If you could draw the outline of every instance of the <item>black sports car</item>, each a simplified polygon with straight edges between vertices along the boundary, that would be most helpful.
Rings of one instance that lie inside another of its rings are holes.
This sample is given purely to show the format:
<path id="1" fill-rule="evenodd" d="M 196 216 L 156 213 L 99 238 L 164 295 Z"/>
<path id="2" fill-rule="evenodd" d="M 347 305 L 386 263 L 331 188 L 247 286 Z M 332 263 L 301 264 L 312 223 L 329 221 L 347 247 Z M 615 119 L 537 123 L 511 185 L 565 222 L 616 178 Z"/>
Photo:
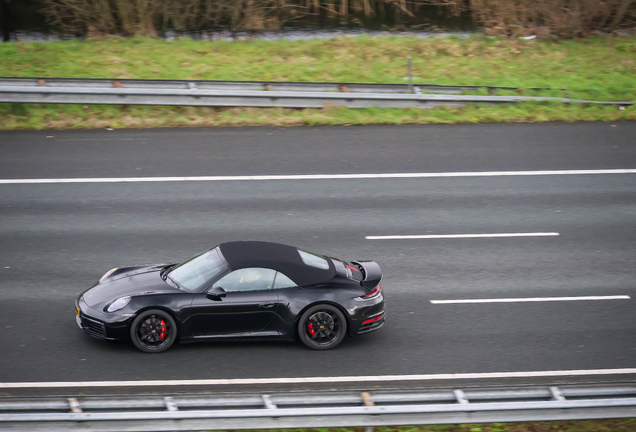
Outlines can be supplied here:
<path id="1" fill-rule="evenodd" d="M 76 320 L 82 330 L 97 338 L 111 340 L 130 340 L 141 351 L 152 353 L 164 352 L 178 339 L 182 342 L 243 338 L 262 339 L 299 339 L 309 348 L 323 350 L 337 346 L 345 336 L 371 332 L 383 326 L 386 316 L 384 299 L 380 285 L 382 273 L 378 264 L 372 261 L 347 262 L 276 243 L 249 241 L 222 243 L 180 264 L 162 264 L 115 268 L 109 271 L 92 287 L 80 295 L 76 301 Z"/>

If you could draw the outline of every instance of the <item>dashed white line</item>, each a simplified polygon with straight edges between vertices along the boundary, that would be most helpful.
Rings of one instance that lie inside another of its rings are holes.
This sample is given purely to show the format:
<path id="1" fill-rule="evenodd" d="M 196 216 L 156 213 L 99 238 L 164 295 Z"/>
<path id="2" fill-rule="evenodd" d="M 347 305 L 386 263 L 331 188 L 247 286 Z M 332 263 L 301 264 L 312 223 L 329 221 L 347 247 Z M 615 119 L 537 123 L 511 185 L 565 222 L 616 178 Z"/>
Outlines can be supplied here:
<path id="1" fill-rule="evenodd" d="M 478 172 L 453 172 L 431 173 L 387 173 L 365 174 L 325 174 L 303 175 L 254 175 L 232 176 L 190 176 L 168 177 L 127 177 L 105 178 L 69 178 L 11 179 L 0 179 L 0 184 L 38 184 L 61 183 L 125 183 L 148 182 L 185 182 L 192 181 L 196 182 L 215 181 L 255 181 L 278 180 L 320 180 L 343 179 L 382 179 L 405 178 L 435 178 L 458 177 L 488 177 L 511 176 L 538 176 L 561 175 L 588 175 L 611 174 L 636 174 L 636 169 L 605 169 L 603 170 L 556 170 L 534 171 L 500 171 Z"/>
<path id="2" fill-rule="evenodd" d="M 546 297 L 524 298 L 505 298 L 483 299 L 469 299 L 447 300 L 429 300 L 433 304 L 460 304 L 483 303 L 503 303 L 526 302 L 546 302 L 569 301 L 589 301 L 612 300 L 628 300 L 632 298 L 628 295 L 612 295 L 608 296 L 582 296 L 560 297 Z"/>
<path id="3" fill-rule="evenodd" d="M 366 236 L 365 238 L 369 240 L 384 240 L 407 239 L 447 239 L 470 238 L 494 238 L 517 237 L 532 237 L 555 236 L 559 236 L 559 232 L 530 232 L 526 233 L 504 233 L 482 234 L 455 234 L 433 235 L 397 235 L 375 236 Z"/>
<path id="4" fill-rule="evenodd" d="M 60 142 L 86 141 L 138 141 L 136 140 L 142 141 L 146 141 L 149 139 L 147 138 L 115 138 L 117 139 L 109 138 L 78 138 L 72 139 L 56 138 L 55 141 Z"/>
<path id="5" fill-rule="evenodd" d="M 422 374 L 416 375 L 347 376 L 335 377 L 258 378 L 238 379 L 211 379 L 189 380 L 151 380 L 129 381 L 96 381 L 74 382 L 10 382 L 0 383 L 0 388 L 54 388 L 127 387 L 176 386 L 199 386 L 285 384 L 310 383 L 392 382 L 409 381 L 480 379 L 522 378 L 543 377 L 618 375 L 636 374 L 636 368 L 623 368 L 621 369 L 568 370 L 516 372 L 471 373 Z"/>

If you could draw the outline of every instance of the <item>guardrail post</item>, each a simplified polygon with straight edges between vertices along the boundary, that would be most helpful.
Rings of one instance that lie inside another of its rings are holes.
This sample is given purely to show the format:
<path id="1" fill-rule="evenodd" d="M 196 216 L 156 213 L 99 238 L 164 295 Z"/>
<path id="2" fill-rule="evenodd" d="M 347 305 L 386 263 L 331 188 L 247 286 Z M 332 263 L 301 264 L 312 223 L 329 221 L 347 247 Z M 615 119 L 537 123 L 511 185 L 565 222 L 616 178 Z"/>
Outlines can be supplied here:
<path id="1" fill-rule="evenodd" d="M 408 79 L 408 83 L 409 93 L 414 93 L 413 87 L 412 66 L 412 57 L 407 57 L 407 65 Z"/>
<path id="2" fill-rule="evenodd" d="M 178 411 L 178 408 L 172 397 L 171 397 L 167 396 L 169 397 L 164 397 L 164 402 L 168 411 Z"/>
<path id="3" fill-rule="evenodd" d="M 373 401 L 371 396 L 369 392 L 362 392 L 361 395 L 363 403 L 366 406 L 375 406 L 375 402 Z"/>
<path id="4" fill-rule="evenodd" d="M 369 392 L 361 392 L 362 401 L 365 406 L 375 406 L 375 402 L 373 401 L 371 396 Z M 366 427 L 364 432 L 372 432 L 374 431 L 374 427 Z"/>
<path id="5" fill-rule="evenodd" d="M 552 386 L 548 388 L 552 396 L 552 399 L 556 401 L 565 401 L 566 399 L 563 394 L 559 388 L 555 386 Z"/>
<path id="6" fill-rule="evenodd" d="M 454 390 L 453 392 L 458 403 L 463 404 L 469 404 L 469 401 L 466 396 L 463 390 L 457 389 L 458 390 Z"/>
<path id="7" fill-rule="evenodd" d="M 69 405 L 71 409 L 71 412 L 76 413 L 81 413 L 83 412 L 77 399 L 75 398 L 68 398 Z"/>
<path id="8" fill-rule="evenodd" d="M 272 401 L 270 396 L 265 394 L 263 395 L 261 395 L 265 408 L 270 409 L 276 409 L 278 408 L 276 404 L 273 402 Z"/>

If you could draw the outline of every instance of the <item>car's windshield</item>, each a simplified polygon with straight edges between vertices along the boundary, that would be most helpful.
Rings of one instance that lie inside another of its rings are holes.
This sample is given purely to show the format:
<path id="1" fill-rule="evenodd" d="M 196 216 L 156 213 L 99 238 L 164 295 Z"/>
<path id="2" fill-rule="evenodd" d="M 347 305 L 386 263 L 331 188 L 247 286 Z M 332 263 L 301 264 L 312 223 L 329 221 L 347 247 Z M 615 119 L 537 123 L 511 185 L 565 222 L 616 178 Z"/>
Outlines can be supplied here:
<path id="1" fill-rule="evenodd" d="M 182 288 L 189 291 L 197 289 L 228 268 L 228 266 L 221 254 L 218 247 L 217 247 L 200 254 L 174 268 L 168 275 L 168 276 Z"/>

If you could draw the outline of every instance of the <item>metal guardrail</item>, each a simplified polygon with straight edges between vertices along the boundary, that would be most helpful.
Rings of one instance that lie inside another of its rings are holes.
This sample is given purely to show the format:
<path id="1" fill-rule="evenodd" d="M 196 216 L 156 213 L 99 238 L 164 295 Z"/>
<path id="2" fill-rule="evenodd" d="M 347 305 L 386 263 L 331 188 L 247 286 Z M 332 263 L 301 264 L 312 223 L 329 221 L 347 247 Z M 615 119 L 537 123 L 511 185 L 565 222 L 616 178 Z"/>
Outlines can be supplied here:
<path id="1" fill-rule="evenodd" d="M 379 107 L 384 108 L 431 108 L 439 106 L 462 106 L 465 102 L 484 103 L 511 103 L 525 101 L 558 101 L 568 103 L 586 103 L 628 106 L 635 102 L 591 101 L 552 97 L 440 94 L 445 93 L 460 93 L 466 90 L 477 90 L 477 86 L 448 86 L 412 85 L 414 93 L 409 92 L 410 84 L 308 83 L 294 82 L 210 81 L 128 80 L 39 78 L 0 78 L 0 103 L 100 104 L 212 106 L 223 107 L 239 106 L 254 107 L 321 108 L 331 105 L 345 106 L 351 108 Z M 491 87 L 491 89 L 515 89 L 503 87 Z M 427 94 L 423 91 L 434 91 L 438 94 Z"/>
<path id="2" fill-rule="evenodd" d="M 236 91 L 275 91 L 313 92 L 392 93 L 413 93 L 407 84 L 348 83 L 302 82 L 250 81 L 194 80 L 110 79 L 60 78 L 14 77 L 0 77 L 0 86 L 41 87 L 105 88 L 150 89 L 190 89 Z M 421 84 L 415 84 L 422 91 L 432 92 L 440 94 L 460 94 L 465 91 L 475 91 L 485 88 L 492 90 L 518 90 L 514 87 L 496 86 L 460 86 Z M 550 90 L 542 88 L 534 88 L 531 90 Z"/>
<path id="3" fill-rule="evenodd" d="M 103 396 L 28 398 L 0 397 L 0 431 L 15 431 L 179 431 L 282 428 L 297 428 L 439 424 L 563 420 L 636 417 L 636 385 L 614 385 L 610 386 L 577 386 L 492 389 L 383 391 L 361 392 L 304 392 L 269 394 L 225 394 L 117 396 Z"/>

